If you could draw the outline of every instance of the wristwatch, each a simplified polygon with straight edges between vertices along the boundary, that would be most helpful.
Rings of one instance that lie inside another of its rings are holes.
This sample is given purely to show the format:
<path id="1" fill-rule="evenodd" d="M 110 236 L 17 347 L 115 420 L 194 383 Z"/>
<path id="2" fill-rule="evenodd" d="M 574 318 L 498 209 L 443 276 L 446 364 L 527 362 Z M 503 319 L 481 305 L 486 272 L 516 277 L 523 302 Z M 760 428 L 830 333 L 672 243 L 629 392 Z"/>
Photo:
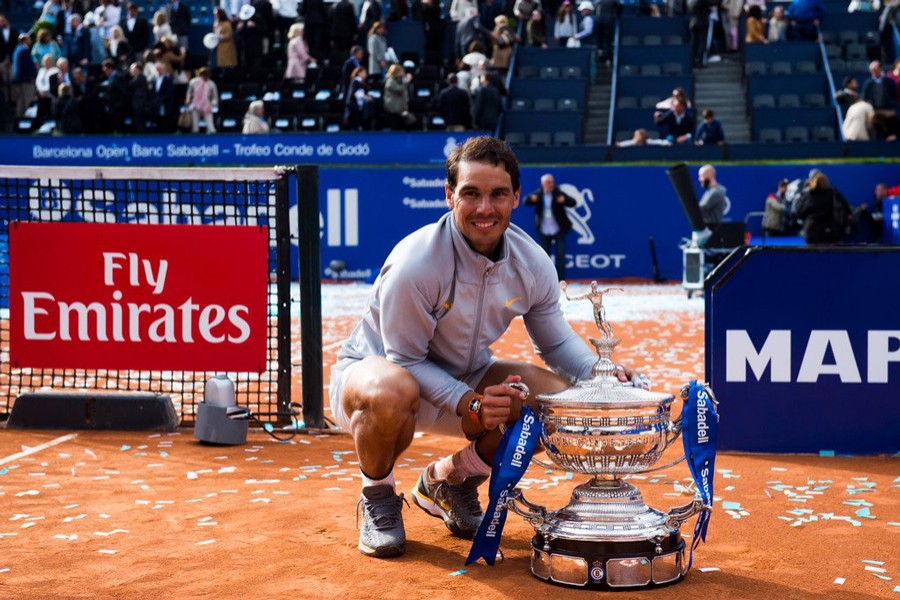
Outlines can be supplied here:
<path id="1" fill-rule="evenodd" d="M 475 424 L 481 424 L 481 413 L 483 406 L 483 395 L 478 394 L 474 394 L 468 404 L 468 413 L 470 417 Z"/>

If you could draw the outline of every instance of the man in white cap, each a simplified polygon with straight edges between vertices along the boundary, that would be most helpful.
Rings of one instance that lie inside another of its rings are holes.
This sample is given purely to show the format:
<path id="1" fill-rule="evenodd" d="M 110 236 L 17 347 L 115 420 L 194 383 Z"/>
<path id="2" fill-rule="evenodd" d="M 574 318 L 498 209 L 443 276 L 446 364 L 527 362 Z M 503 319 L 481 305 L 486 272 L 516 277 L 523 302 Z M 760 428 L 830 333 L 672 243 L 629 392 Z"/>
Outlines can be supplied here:
<path id="1" fill-rule="evenodd" d="M 594 19 L 593 15 L 594 9 L 593 3 L 589 0 L 582 0 L 578 5 L 578 12 L 582 15 L 578 26 L 578 30 L 572 38 L 578 41 L 577 46 L 593 42 L 594 30 Z"/>

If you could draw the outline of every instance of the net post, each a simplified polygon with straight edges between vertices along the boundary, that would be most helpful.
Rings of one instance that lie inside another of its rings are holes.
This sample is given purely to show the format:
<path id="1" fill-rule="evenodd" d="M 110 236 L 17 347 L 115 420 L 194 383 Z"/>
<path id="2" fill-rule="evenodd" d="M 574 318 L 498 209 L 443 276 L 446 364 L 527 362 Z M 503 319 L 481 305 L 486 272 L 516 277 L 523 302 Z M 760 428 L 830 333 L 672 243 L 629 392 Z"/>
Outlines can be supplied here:
<path id="1" fill-rule="evenodd" d="M 276 263 L 277 325 L 277 352 L 278 356 L 277 377 L 277 423 L 291 423 L 291 338 L 290 289 L 290 256 L 291 242 L 289 205 L 290 201 L 288 173 L 283 173 L 275 182 Z"/>
<path id="2" fill-rule="evenodd" d="M 321 320 L 321 262 L 319 242 L 319 194 L 318 167 L 314 165 L 297 166 L 298 236 L 301 315 L 301 340 L 302 412 L 305 425 L 312 428 L 325 428 L 323 407 L 323 364 Z"/>

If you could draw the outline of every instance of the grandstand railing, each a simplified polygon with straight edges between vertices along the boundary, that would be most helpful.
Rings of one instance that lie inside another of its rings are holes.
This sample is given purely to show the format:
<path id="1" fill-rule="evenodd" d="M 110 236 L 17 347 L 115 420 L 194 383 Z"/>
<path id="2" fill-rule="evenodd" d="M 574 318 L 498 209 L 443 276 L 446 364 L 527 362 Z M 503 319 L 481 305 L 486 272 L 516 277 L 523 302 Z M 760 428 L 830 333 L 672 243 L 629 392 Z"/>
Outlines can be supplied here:
<path id="1" fill-rule="evenodd" d="M 291 327 L 290 264 L 291 256 L 290 181 L 296 169 L 202 169 L 55 167 L 0 167 L 0 287 L 0 302 L 3 314 L 0 323 L 0 345 L 6 358 L 0 370 L 0 417 L 9 412 L 17 396 L 23 392 L 53 389 L 74 389 L 90 391 L 137 391 L 167 394 L 172 398 L 183 424 L 193 424 L 206 380 L 217 372 L 167 370 L 83 368 L 44 368 L 34 365 L 20 367 L 9 362 L 10 330 L 13 315 L 9 314 L 9 258 L 6 234 L 18 223 L 51 221 L 101 223 L 169 224 L 202 227 L 233 225 L 268 228 L 268 275 L 265 361 L 256 372 L 228 372 L 235 383 L 237 400 L 265 420 L 286 424 L 291 422 Z M 321 374 L 318 381 L 304 381 L 304 415 L 309 426 L 322 426 Z M 313 172 L 312 180 L 298 183 L 296 191 L 309 207 L 298 220 L 300 226 L 318 211 L 318 185 L 314 167 L 301 167 L 303 175 Z M 321 360 L 314 364 L 316 348 L 321 358 L 321 330 L 303 329 L 303 372 L 321 371 Z M 301 292 L 306 298 L 304 321 L 320 314 L 315 297 L 321 291 L 301 283 Z M 300 251 L 304 269 L 318 277 L 318 267 L 310 262 L 310 251 Z"/>
<path id="2" fill-rule="evenodd" d="M 818 45 L 824 71 L 828 82 L 830 103 L 835 113 L 837 126 L 836 137 L 842 142 L 846 141 L 844 137 L 842 128 L 843 116 L 839 105 L 836 99 L 835 92 L 836 88 L 834 78 L 830 66 L 824 42 L 820 32 Z"/>
<path id="3" fill-rule="evenodd" d="M 608 121 L 607 139 L 606 144 L 612 147 L 614 138 L 614 129 L 616 105 L 618 77 L 619 52 L 620 42 L 620 20 L 617 18 L 614 32 L 613 47 L 612 70 L 610 100 L 610 107 Z"/>

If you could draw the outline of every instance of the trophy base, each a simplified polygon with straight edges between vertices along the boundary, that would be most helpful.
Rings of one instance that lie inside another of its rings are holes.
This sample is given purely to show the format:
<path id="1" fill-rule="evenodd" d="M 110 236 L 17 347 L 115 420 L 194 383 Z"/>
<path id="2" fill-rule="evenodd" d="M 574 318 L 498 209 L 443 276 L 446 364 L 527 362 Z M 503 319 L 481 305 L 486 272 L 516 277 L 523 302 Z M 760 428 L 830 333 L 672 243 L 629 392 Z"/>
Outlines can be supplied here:
<path id="1" fill-rule="evenodd" d="M 532 538 L 531 572 L 539 579 L 564 586 L 598 590 L 612 590 L 659 587 L 677 583 L 685 577 L 687 566 L 684 555 L 685 542 L 677 532 L 657 543 L 653 541 L 583 541 L 558 538 L 549 540 L 539 533 Z"/>

